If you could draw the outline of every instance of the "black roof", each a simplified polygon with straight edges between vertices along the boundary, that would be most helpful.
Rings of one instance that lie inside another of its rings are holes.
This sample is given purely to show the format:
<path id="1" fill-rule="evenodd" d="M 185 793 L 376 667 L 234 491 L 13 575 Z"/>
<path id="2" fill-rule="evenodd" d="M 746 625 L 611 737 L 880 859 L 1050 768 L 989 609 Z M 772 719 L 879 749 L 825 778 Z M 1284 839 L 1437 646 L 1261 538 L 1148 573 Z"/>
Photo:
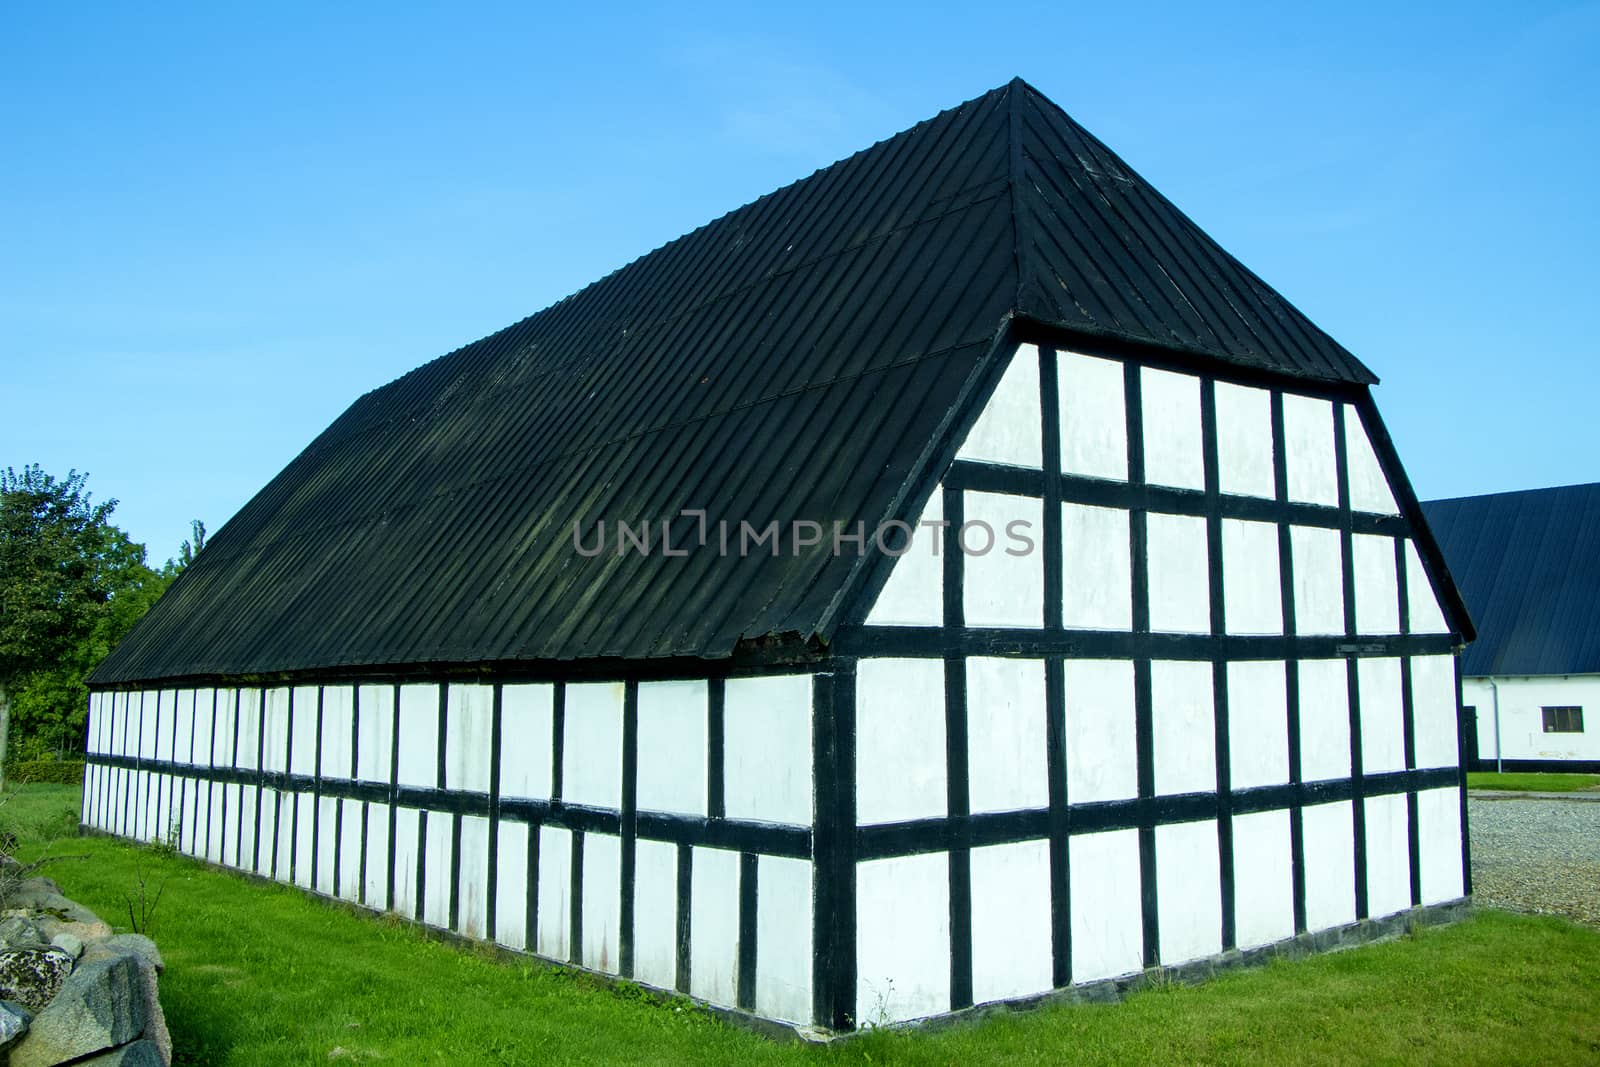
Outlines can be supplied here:
<path id="1" fill-rule="evenodd" d="M 1600 483 L 1423 502 L 1424 513 L 1477 626 L 1477 638 L 1461 657 L 1462 674 L 1470 676 L 1600 673 Z"/>
<path id="2" fill-rule="evenodd" d="M 715 518 L 877 522 L 902 515 L 952 426 L 989 385 L 1010 322 L 1033 321 L 1095 338 L 1209 357 L 1262 372 L 1360 386 L 1377 380 L 1357 360 L 1232 257 L 1054 104 L 1018 79 L 760 199 L 652 252 L 549 308 L 362 396 L 237 514 L 93 676 L 97 684 L 347 667 L 728 655 L 743 641 L 773 637 L 803 645 L 830 636 L 868 566 L 827 546 L 795 556 L 579 557 L 570 547 L 573 521 L 657 519 L 702 506 Z"/>

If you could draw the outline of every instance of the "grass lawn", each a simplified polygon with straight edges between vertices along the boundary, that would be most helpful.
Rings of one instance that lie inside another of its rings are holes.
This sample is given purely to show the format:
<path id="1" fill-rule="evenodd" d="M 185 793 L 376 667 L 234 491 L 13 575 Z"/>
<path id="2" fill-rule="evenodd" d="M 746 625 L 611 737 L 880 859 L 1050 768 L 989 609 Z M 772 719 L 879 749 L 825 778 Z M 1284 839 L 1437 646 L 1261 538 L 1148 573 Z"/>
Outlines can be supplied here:
<path id="1" fill-rule="evenodd" d="M 1600 789 L 1600 775 L 1563 773 L 1516 773 L 1468 772 L 1467 779 L 1469 788 L 1474 789 L 1521 791 L 1569 792 Z"/>
<path id="2" fill-rule="evenodd" d="M 61 861 L 48 872 L 71 894 L 117 925 L 140 871 L 166 887 L 151 929 L 168 962 L 161 993 L 181 1063 L 295 1064 L 382 1061 L 403 1063 L 916 1064 L 1342 1063 L 1557 1064 L 1600 1060 L 1600 932 L 1560 920 L 1495 912 L 1384 944 L 1236 973 L 1199 986 L 1150 988 L 1119 1005 L 1060 1006 L 923 1033 L 881 1033 L 827 1048 L 779 1045 L 721 1023 L 686 1003 L 666 1005 L 544 965 L 499 960 L 430 940 L 408 925 L 369 916 L 177 858 L 103 839 L 61 840 L 55 851 L 88 857 Z M 31 835 L 74 824 L 75 787 L 30 786 L 0 812 L 0 818 Z"/>

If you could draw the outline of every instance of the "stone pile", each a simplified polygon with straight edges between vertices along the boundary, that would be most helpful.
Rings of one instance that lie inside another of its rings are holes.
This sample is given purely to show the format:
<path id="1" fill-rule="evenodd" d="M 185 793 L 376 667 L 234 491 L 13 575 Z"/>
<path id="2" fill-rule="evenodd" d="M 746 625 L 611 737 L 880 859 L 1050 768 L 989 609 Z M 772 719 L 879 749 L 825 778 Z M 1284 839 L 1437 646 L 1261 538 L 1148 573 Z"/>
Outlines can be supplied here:
<path id="1" fill-rule="evenodd" d="M 57 885 L 48 878 L 36 877 L 23 881 L 7 895 L 0 913 L 0 1063 L 16 1067 L 39 1067 L 67 1063 L 89 1067 L 165 1067 L 171 1063 L 171 1043 L 158 997 L 157 979 L 164 966 L 155 944 L 141 934 L 116 934 L 90 910 L 62 895 Z"/>

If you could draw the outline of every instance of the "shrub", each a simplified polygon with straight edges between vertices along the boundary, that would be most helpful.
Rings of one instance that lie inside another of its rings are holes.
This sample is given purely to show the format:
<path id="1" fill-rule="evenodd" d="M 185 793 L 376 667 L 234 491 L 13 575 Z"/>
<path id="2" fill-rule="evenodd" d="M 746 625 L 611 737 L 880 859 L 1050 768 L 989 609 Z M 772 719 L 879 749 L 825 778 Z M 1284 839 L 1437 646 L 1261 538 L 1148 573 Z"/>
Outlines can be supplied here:
<path id="1" fill-rule="evenodd" d="M 85 765 L 82 760 L 28 760 L 16 763 L 9 773 L 10 779 L 17 784 L 32 783 L 45 783 L 82 785 Z"/>

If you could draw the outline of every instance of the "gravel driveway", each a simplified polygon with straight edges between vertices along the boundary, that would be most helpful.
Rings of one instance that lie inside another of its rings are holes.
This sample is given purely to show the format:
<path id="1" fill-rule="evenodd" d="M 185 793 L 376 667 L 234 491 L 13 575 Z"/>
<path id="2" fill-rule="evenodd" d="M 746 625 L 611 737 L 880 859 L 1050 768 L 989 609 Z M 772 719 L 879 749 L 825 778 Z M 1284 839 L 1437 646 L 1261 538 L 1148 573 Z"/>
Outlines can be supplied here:
<path id="1" fill-rule="evenodd" d="M 1468 802 L 1474 897 L 1479 903 L 1525 911 L 1559 914 L 1600 926 L 1600 801 L 1513 797 L 1492 799 L 1471 795 Z"/>

